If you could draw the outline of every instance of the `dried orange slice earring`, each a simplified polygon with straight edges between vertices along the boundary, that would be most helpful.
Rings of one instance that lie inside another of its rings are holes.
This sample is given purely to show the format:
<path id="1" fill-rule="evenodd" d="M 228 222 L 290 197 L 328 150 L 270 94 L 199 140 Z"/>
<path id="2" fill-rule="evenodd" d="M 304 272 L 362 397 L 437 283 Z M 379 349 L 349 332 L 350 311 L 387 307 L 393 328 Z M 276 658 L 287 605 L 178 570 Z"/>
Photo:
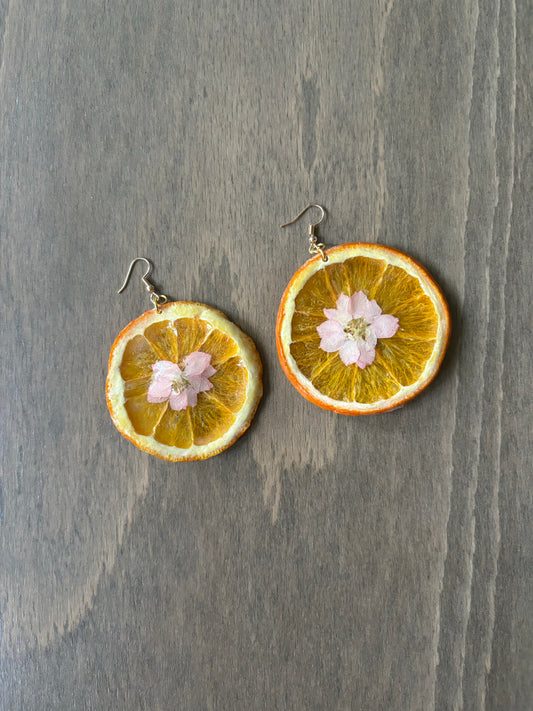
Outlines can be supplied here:
<path id="1" fill-rule="evenodd" d="M 410 257 L 394 249 L 379 244 L 351 243 L 328 249 L 316 239 L 315 229 L 325 217 L 325 209 L 313 203 L 307 206 L 296 218 L 282 227 L 294 224 L 309 208 L 318 208 L 322 213 L 320 220 L 309 227 L 310 253 L 315 255 L 294 274 L 282 297 L 277 320 L 276 339 L 280 362 L 289 380 L 304 397 L 320 407 L 343 414 L 358 415 L 383 412 L 399 407 L 420 393 L 435 376 L 443 359 L 449 338 L 450 320 L 448 307 L 441 291 L 426 269 Z"/>
<path id="2" fill-rule="evenodd" d="M 177 461 L 205 459 L 221 452 L 234 443 L 250 425 L 262 394 L 262 367 L 259 355 L 253 341 L 221 312 L 202 303 L 186 302 L 167 302 L 167 297 L 158 293 L 148 279 L 153 264 L 144 257 L 133 259 L 120 293 L 126 288 L 136 261 L 144 261 L 147 267 L 142 279 L 154 308 L 133 321 L 119 334 L 111 349 L 106 386 L 107 401 L 112 420 L 119 431 L 139 448 L 164 460 Z"/>

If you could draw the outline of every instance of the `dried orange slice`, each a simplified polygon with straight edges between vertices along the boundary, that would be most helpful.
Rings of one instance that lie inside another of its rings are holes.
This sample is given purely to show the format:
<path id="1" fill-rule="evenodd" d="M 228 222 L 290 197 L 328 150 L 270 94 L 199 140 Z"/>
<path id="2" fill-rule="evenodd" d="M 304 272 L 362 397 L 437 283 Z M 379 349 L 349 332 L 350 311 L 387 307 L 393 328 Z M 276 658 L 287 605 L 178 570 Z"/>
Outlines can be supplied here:
<path id="1" fill-rule="evenodd" d="M 339 413 L 354 415 L 377 413 L 399 407 L 423 390 L 436 375 L 446 350 L 450 327 L 449 310 L 440 289 L 425 269 L 405 254 L 381 245 L 357 243 L 343 245 L 327 250 L 328 261 L 324 262 L 319 255 L 307 262 L 294 274 L 283 295 L 277 319 L 276 338 L 280 362 L 288 378 L 301 394 L 316 405 Z"/>
<path id="2" fill-rule="evenodd" d="M 231 445 L 249 427 L 262 394 L 262 367 L 260 358 L 253 341 L 222 313 L 204 304 L 188 302 L 172 302 L 162 306 L 160 314 L 155 310 L 149 311 L 132 322 L 120 333 L 111 349 L 106 387 L 107 403 L 114 423 L 120 432 L 142 450 L 169 461 L 178 461 L 204 459 L 219 453 Z"/>

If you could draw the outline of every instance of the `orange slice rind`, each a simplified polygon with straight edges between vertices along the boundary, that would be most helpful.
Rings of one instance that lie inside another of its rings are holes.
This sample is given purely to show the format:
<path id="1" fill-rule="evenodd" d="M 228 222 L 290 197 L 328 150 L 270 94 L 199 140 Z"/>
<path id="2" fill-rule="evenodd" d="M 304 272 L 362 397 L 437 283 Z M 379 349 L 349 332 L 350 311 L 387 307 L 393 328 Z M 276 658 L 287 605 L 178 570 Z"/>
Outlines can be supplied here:
<path id="1" fill-rule="evenodd" d="M 106 386 L 107 401 L 112 420 L 119 431 L 140 449 L 168 461 L 182 461 L 204 459 L 220 453 L 236 441 L 249 427 L 262 394 L 262 364 L 254 342 L 221 312 L 204 304 L 189 302 L 172 302 L 162 306 L 159 314 L 152 309 L 132 322 L 120 333 L 111 349 Z M 183 368 L 189 354 L 198 352 L 210 354 L 209 385 L 194 395 L 195 405 L 176 410 L 171 405 L 171 399 L 152 403 L 148 394 L 157 370 L 153 366 L 157 363 L 175 364 Z"/>
<path id="2" fill-rule="evenodd" d="M 379 413 L 399 407 L 422 391 L 435 376 L 443 359 L 449 338 L 450 324 L 449 310 L 441 291 L 427 271 L 412 258 L 392 248 L 374 244 L 355 243 L 343 245 L 327 250 L 328 261 L 324 263 L 319 255 L 305 263 L 292 277 L 281 300 L 276 327 L 276 342 L 281 365 L 289 380 L 304 397 L 320 407 L 343 414 L 356 415 Z M 321 347 L 321 338 L 317 328 L 327 319 L 323 311 L 336 309 L 340 294 L 350 297 L 357 292 L 361 292 L 378 304 L 383 314 L 395 316 L 399 325 L 394 336 L 378 339 L 373 363 L 363 368 L 356 364 L 344 365 L 338 352 L 326 352 Z"/>

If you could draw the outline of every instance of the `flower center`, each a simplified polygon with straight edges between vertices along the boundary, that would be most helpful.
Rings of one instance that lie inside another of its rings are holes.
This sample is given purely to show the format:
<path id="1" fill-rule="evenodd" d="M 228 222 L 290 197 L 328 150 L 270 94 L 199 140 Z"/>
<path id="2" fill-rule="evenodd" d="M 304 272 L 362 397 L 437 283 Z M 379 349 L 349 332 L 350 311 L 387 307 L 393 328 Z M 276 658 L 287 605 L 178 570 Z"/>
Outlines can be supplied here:
<path id="1" fill-rule="evenodd" d="M 366 337 L 369 325 L 367 321 L 362 317 L 358 317 L 348 322 L 344 328 L 344 331 L 349 339 L 356 341 L 362 339 L 366 339 Z"/>
<path id="2" fill-rule="evenodd" d="M 185 377 L 184 373 L 180 373 L 182 374 L 176 376 L 173 380 L 172 385 L 172 390 L 175 394 L 179 394 L 188 387 L 190 386 L 189 380 Z"/>

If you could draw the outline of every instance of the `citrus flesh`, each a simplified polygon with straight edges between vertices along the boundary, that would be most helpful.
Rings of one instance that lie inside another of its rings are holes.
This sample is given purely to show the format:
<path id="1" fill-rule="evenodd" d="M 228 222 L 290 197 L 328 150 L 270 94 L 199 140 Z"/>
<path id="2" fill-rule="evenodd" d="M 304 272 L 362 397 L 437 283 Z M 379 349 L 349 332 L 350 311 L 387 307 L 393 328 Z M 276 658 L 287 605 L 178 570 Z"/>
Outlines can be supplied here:
<path id="1" fill-rule="evenodd" d="M 328 261 L 324 262 L 319 255 L 302 266 L 292 278 L 282 298 L 277 320 L 276 337 L 280 362 L 289 379 L 302 395 L 321 407 L 345 414 L 359 415 L 381 412 L 400 406 L 424 389 L 435 376 L 444 355 L 449 335 L 449 311 L 442 293 L 426 270 L 405 254 L 381 245 L 359 243 L 343 245 L 327 250 Z M 321 337 L 317 329 L 326 319 L 324 309 L 336 309 L 340 295 L 350 296 L 362 291 L 368 299 L 375 301 L 383 313 L 396 317 L 398 325 L 396 333 L 392 337 L 378 338 L 375 348 L 375 358 L 371 365 L 361 367 L 355 363 L 346 365 L 337 352 L 327 352 L 321 348 Z"/>
<path id="2" fill-rule="evenodd" d="M 215 455 L 230 446 L 249 426 L 262 394 L 262 368 L 259 355 L 252 340 L 222 313 L 204 304 L 188 302 L 172 302 L 162 306 L 159 314 L 154 310 L 147 312 L 131 323 L 120 333 L 111 350 L 106 388 L 108 406 L 114 423 L 121 433 L 141 449 L 166 460 L 175 461 L 202 459 Z M 210 355 L 209 390 L 197 392 L 195 405 L 176 410 L 169 399 L 154 403 L 149 393 L 155 377 L 154 365 L 161 362 L 176 365 L 183 369 L 188 357 L 198 352 Z"/>

